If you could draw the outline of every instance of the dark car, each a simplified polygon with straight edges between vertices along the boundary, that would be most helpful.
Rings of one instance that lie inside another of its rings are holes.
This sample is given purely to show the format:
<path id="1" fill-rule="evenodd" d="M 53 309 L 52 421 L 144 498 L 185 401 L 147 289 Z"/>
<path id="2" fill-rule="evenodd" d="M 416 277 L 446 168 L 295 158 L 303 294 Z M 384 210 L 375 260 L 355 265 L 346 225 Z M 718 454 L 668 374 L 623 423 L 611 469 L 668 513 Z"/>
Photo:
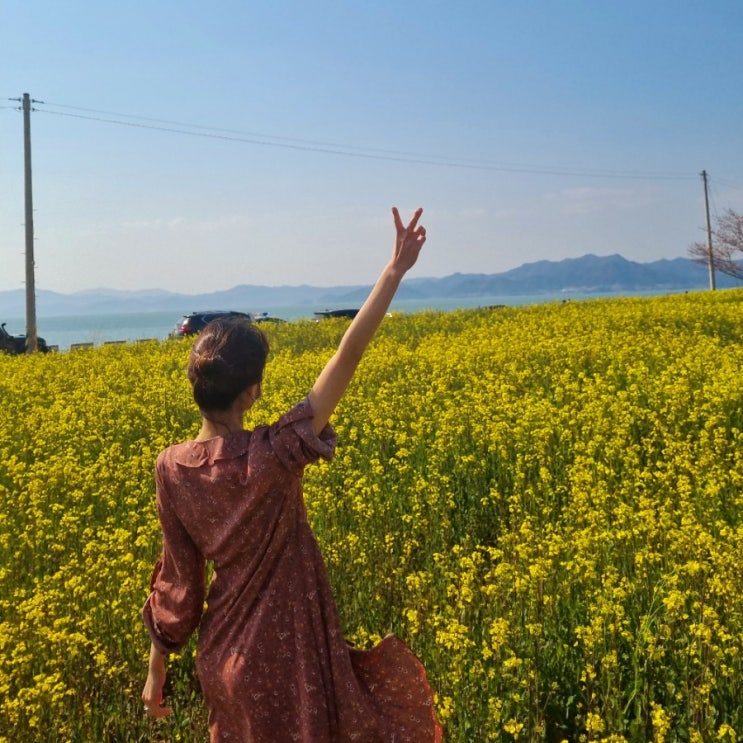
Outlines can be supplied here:
<path id="1" fill-rule="evenodd" d="M 197 334 L 202 331 L 207 324 L 218 317 L 233 316 L 242 317 L 252 322 L 251 316 L 246 313 L 235 311 L 205 311 L 203 312 L 194 312 L 183 316 L 176 324 L 171 334 L 172 337 L 179 338 Z"/>
<path id="2" fill-rule="evenodd" d="M 262 312 L 260 313 L 253 313 L 252 318 L 253 322 L 258 323 L 274 323 L 279 324 L 287 322 L 281 318 L 275 317 L 266 312 Z"/>
<path id="3" fill-rule="evenodd" d="M 314 311 L 314 315 L 319 319 L 336 318 L 344 318 L 353 319 L 358 313 L 360 309 L 339 309 L 335 310 Z"/>
<path id="4" fill-rule="evenodd" d="M 26 353 L 26 335 L 11 335 L 5 328 L 6 323 L 0 324 L 0 351 L 14 355 L 18 355 Z M 37 347 L 38 351 L 46 353 L 50 350 L 45 340 L 41 337 L 37 337 Z"/>

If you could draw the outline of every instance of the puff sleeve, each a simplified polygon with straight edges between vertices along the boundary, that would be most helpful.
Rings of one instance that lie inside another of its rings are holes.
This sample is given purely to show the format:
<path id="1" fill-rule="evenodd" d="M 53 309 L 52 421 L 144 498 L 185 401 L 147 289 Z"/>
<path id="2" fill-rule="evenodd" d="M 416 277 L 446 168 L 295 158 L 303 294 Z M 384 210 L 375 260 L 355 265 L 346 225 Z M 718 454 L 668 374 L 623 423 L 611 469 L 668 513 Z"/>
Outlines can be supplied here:
<path id="1" fill-rule="evenodd" d="M 316 436 L 311 426 L 314 412 L 308 399 L 306 397 L 266 430 L 272 452 L 286 469 L 296 474 L 301 473 L 305 466 L 320 459 L 330 460 L 334 455 L 336 444 L 336 436 L 331 426 L 327 426 Z"/>

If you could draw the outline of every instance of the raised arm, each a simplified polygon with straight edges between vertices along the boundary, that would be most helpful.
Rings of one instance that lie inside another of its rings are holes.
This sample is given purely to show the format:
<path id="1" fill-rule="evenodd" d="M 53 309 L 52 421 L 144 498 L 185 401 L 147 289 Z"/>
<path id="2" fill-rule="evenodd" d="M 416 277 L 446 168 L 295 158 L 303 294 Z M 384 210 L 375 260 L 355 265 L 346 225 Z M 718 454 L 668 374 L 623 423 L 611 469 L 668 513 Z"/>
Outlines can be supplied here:
<path id="1" fill-rule="evenodd" d="M 313 428 L 317 434 L 323 429 L 346 390 L 367 347 L 385 315 L 404 275 L 415 263 L 426 238 L 426 232 L 424 226 L 417 226 L 423 210 L 418 208 L 407 227 L 403 225 L 397 207 L 392 209 L 396 233 L 393 255 L 383 270 L 369 295 L 344 335 L 336 352 L 319 375 L 309 394 L 309 399 L 314 411 Z"/>

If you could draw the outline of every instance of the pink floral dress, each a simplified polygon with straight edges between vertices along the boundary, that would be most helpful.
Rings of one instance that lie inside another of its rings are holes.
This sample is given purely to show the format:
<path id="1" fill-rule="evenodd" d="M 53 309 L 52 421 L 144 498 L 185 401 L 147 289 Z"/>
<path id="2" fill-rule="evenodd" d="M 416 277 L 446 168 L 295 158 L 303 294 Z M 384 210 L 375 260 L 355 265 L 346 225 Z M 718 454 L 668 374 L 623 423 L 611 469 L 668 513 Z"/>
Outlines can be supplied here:
<path id="1" fill-rule="evenodd" d="M 333 457 L 336 436 L 328 425 L 318 437 L 312 430 L 312 409 L 305 399 L 274 424 L 202 442 L 189 441 L 169 447 L 159 455 L 156 467 L 157 503 L 164 545 L 151 579 L 151 591 L 142 613 L 153 643 L 164 653 L 178 651 L 198 627 L 197 668 L 209 714 L 210 741 L 249 743 L 434 743 L 443 739 L 433 706 L 433 693 L 420 660 L 398 639 L 390 635 L 370 651 L 355 650 L 346 643 L 320 551 L 310 528 L 303 500 L 301 478 L 306 464 Z M 206 560 L 213 561 L 215 571 L 208 587 L 206 581 Z"/>

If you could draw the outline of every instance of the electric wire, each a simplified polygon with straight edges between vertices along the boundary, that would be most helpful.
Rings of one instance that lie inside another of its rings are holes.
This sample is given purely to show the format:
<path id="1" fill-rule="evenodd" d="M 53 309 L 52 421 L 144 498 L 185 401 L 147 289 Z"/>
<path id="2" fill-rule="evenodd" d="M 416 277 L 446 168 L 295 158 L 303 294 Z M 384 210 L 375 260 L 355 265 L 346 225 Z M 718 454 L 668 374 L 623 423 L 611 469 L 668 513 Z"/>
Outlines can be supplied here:
<path id="1" fill-rule="evenodd" d="M 121 118 L 128 118 L 160 124 L 176 126 L 180 128 L 199 129 L 211 132 L 221 132 L 248 137 L 259 137 L 263 139 L 272 139 L 303 144 L 376 152 L 399 155 L 427 157 L 418 153 L 416 153 L 327 142 L 323 141 L 290 137 L 233 129 L 195 124 L 131 114 L 120 113 L 97 109 L 92 109 L 76 106 L 71 106 L 63 104 L 49 103 L 51 106 Z"/>
<path id="2" fill-rule="evenodd" d="M 43 113 L 117 125 L 268 147 L 272 147 L 350 157 L 443 167 L 527 174 L 619 179 L 650 180 L 687 180 L 695 178 L 697 174 L 673 173 L 649 173 L 513 163 L 478 161 L 451 158 L 444 156 L 340 144 L 219 128 L 173 121 L 46 102 L 45 106 L 70 109 L 66 111 L 55 111 L 44 108 L 36 109 Z M 123 121 L 122 118 L 130 118 L 138 121 Z M 85 115 L 88 113 L 101 114 L 96 116 Z M 81 111 L 86 113 L 73 113 L 69 111 Z"/>
<path id="3" fill-rule="evenodd" d="M 710 177 L 709 181 L 713 181 L 721 186 L 735 190 L 743 190 L 743 184 L 736 183 L 723 179 Z"/>
<path id="4" fill-rule="evenodd" d="M 455 159 L 445 156 L 423 153 L 334 143 L 318 140 L 305 139 L 194 124 L 142 116 L 47 102 L 46 105 L 61 108 L 124 118 L 130 118 L 160 124 L 172 125 L 180 128 L 201 129 L 210 132 L 222 132 L 243 137 L 259 137 L 261 141 L 274 140 L 331 148 L 338 150 L 355 150 L 398 156 L 420 160 L 438 160 L 450 165 L 461 166 L 468 164 L 498 168 L 522 168 L 537 169 L 541 173 L 571 174 L 582 175 L 587 173 L 610 177 L 619 176 L 659 178 L 692 178 L 692 174 L 665 174 L 661 173 L 647 174 L 609 170 L 574 168 L 502 162 L 474 161 L 466 159 Z"/>
<path id="5" fill-rule="evenodd" d="M 717 207 L 717 203 L 714 183 L 711 183 L 708 177 L 708 195 L 711 208 L 711 211 L 714 216 L 714 221 L 719 223 L 720 216 Z"/>
<path id="6" fill-rule="evenodd" d="M 605 170 L 601 169 L 462 159 L 432 154 L 337 143 L 202 125 L 178 121 L 52 102 L 33 100 L 43 106 L 64 109 L 68 111 L 54 111 L 47 108 L 33 108 L 35 112 L 45 113 L 122 126 L 147 129 L 182 135 L 209 138 L 267 147 L 274 147 L 342 156 L 415 164 L 528 174 L 618 179 L 651 180 L 686 180 L 695 178 L 697 174 Z M 743 186 L 716 177 L 715 183 L 738 190 Z M 21 110 L 16 106 L 0 106 L 0 108 Z M 8 98 L 10 102 L 22 99 Z M 97 117 L 83 114 L 99 114 Z M 129 118 L 136 121 L 122 121 Z M 69 111 L 84 112 L 76 114 Z"/>

